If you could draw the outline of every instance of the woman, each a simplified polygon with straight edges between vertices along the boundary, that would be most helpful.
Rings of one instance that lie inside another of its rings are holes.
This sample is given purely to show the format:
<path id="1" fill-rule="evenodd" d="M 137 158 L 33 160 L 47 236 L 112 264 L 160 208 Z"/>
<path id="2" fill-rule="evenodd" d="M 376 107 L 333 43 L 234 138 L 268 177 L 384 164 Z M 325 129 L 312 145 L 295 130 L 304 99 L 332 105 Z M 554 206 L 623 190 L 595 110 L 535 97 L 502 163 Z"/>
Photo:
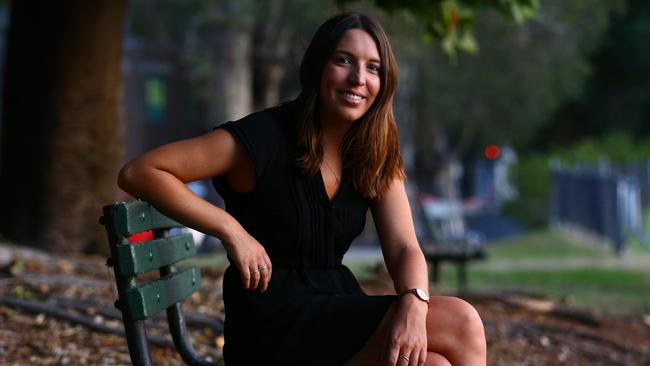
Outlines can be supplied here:
<path id="1" fill-rule="evenodd" d="M 119 174 L 119 185 L 126 191 L 153 204 L 182 223 L 222 239 L 231 264 L 224 275 L 224 298 L 226 313 L 224 359 L 227 365 L 486 365 L 485 339 L 481 321 L 473 307 L 458 298 L 429 296 L 426 263 L 417 242 L 404 185 L 404 176 L 392 106 L 397 80 L 397 66 L 387 37 L 377 22 L 364 15 L 349 12 L 330 19 L 318 29 L 303 58 L 300 73 L 302 91 L 296 100 L 225 124 L 203 136 L 162 146 L 128 163 Z M 366 209 L 370 208 L 376 225 L 386 264 L 395 285 L 397 296 L 366 296 L 341 260 L 351 242 L 364 228 Z M 213 176 L 213 183 L 226 202 L 226 212 L 193 195 L 184 183 Z"/>

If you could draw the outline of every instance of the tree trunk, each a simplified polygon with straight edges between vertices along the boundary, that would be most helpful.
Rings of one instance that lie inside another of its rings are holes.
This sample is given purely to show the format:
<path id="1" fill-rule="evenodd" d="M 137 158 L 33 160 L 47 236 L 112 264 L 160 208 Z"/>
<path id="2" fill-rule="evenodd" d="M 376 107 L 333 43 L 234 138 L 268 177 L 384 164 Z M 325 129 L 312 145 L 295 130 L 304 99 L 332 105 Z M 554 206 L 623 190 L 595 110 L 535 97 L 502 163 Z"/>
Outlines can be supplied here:
<path id="1" fill-rule="evenodd" d="M 252 84 L 251 59 L 252 33 L 250 28 L 245 28 L 233 27 L 225 32 L 223 40 L 226 45 L 225 49 L 226 51 L 225 58 L 218 63 L 218 68 L 215 73 L 215 79 L 213 85 L 220 89 L 220 93 L 224 98 L 225 120 L 232 120 L 241 118 L 252 112 Z"/>
<path id="2" fill-rule="evenodd" d="M 269 0 L 261 4 L 256 21 L 254 35 L 253 59 L 254 81 L 253 93 L 254 109 L 259 110 L 276 105 L 280 102 L 282 81 L 288 63 L 289 43 L 292 30 L 289 22 L 283 16 L 283 9 L 289 5 L 283 0 Z"/>
<path id="3" fill-rule="evenodd" d="M 189 67 L 190 77 L 200 84 L 202 97 L 207 107 L 207 119 L 210 126 L 220 123 L 241 118 L 250 113 L 253 107 L 252 86 L 252 51 L 253 15 L 249 1 L 233 0 L 209 3 L 200 15 L 190 24 L 188 32 L 187 48 L 184 56 Z"/>
<path id="4" fill-rule="evenodd" d="M 0 232 L 13 241 L 54 251 L 83 252 L 107 252 L 102 226 L 97 223 L 102 205 L 114 201 L 116 194 L 116 175 L 123 151 L 122 127 L 119 106 L 121 75 L 122 32 L 127 0 L 74 0 L 56 1 L 18 0 L 12 2 L 5 72 L 2 148 L 2 165 L 0 173 L 0 193 L 3 205 L 0 215 Z"/>

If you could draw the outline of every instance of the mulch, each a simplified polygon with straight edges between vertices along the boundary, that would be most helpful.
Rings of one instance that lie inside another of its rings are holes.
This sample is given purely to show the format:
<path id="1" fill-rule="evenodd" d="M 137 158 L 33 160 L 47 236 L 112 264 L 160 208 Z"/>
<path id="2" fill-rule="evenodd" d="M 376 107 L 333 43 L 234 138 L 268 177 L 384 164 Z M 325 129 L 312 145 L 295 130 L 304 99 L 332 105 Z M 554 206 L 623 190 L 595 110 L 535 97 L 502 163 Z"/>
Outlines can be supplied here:
<path id="1" fill-rule="evenodd" d="M 130 365 L 126 340 L 119 334 L 122 324 L 112 304 L 116 297 L 111 275 L 102 258 L 87 256 L 56 257 L 43 253 L 0 244 L 0 365 Z M 604 314 L 582 309 L 571 309 L 540 296 L 517 293 L 470 293 L 463 297 L 477 308 L 484 321 L 488 343 L 488 365 L 650 365 L 650 315 L 620 315 Z M 195 321 L 189 322 L 189 333 L 198 352 L 219 363 L 224 342 L 219 325 L 223 318 L 223 302 L 221 296 L 222 269 L 202 269 L 203 285 L 202 290 L 184 302 L 183 308 Z M 171 346 L 163 318 L 148 320 L 149 334 L 153 335 L 159 345 L 151 348 L 155 365 L 184 365 Z M 378 271 L 376 278 L 361 284 L 367 293 L 390 293 L 390 283 L 384 271 Z M 48 309 L 59 310 L 50 314 Z M 30 308 L 29 303 L 39 306 Z"/>

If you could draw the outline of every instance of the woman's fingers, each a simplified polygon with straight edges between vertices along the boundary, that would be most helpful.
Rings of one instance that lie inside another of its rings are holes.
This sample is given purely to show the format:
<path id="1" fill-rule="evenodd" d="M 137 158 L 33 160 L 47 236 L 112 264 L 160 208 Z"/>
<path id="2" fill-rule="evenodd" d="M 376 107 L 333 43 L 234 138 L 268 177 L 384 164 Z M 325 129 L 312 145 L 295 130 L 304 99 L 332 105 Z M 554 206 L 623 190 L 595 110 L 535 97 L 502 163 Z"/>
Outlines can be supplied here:
<path id="1" fill-rule="evenodd" d="M 410 365 L 410 359 L 411 351 L 404 347 L 395 346 L 393 347 L 389 347 L 386 357 L 387 365 L 404 366 Z"/>
<path id="2" fill-rule="evenodd" d="M 262 292 L 266 292 L 271 276 L 271 261 L 262 245 L 256 242 L 241 247 L 233 251 L 232 255 L 239 270 L 242 282 L 242 287 L 247 290 L 252 291 L 258 289 Z"/>
<path id="3" fill-rule="evenodd" d="M 382 365 L 401 366 L 423 366 L 426 360 L 426 346 L 420 347 L 415 344 L 409 346 L 409 343 L 394 343 L 386 349 L 383 357 L 383 361 Z"/>
<path id="4" fill-rule="evenodd" d="M 251 275 L 249 284 L 248 289 L 251 290 L 255 290 L 257 287 L 260 281 L 260 272 L 257 266 L 253 265 L 249 270 L 250 270 Z"/>
<path id="5" fill-rule="evenodd" d="M 242 281 L 242 287 L 247 290 L 252 290 L 254 289 L 253 285 L 257 282 L 259 282 L 260 275 L 256 265 L 252 264 L 252 261 L 247 262 L 243 261 L 239 267 L 240 269 L 240 273 Z"/>
<path id="6" fill-rule="evenodd" d="M 252 291 L 259 289 L 262 293 L 266 291 L 270 282 L 272 269 L 271 268 L 270 259 L 266 259 L 262 261 L 255 261 L 259 264 L 252 264 L 247 266 L 243 266 L 242 277 L 243 287 L 248 290 Z"/>
<path id="7" fill-rule="evenodd" d="M 271 276 L 271 265 L 270 260 L 268 260 L 263 263 L 259 268 L 260 273 L 261 277 L 259 285 L 260 292 L 265 293 L 268 288 Z"/>
<path id="8" fill-rule="evenodd" d="M 412 352 L 406 349 L 403 348 L 399 351 L 396 365 L 401 366 L 411 366 L 413 361 L 412 356 Z"/>
<path id="9" fill-rule="evenodd" d="M 413 349 L 409 357 L 409 361 L 408 365 L 411 366 L 419 366 L 420 351 L 417 349 Z"/>
<path id="10" fill-rule="evenodd" d="M 380 357 L 381 362 L 382 360 L 381 365 L 388 365 L 392 366 L 396 364 L 397 363 L 397 359 L 399 348 L 396 344 L 392 344 L 391 342 L 388 342 L 387 347 L 384 348 L 384 354 Z"/>
<path id="11" fill-rule="evenodd" d="M 251 278 L 251 274 L 249 268 L 243 265 L 240 269 L 240 275 L 242 282 L 242 287 L 245 289 L 249 289 L 250 282 Z"/>
<path id="12" fill-rule="evenodd" d="M 418 360 L 417 366 L 424 366 L 426 362 L 427 354 L 427 349 L 428 348 L 425 347 L 421 348 L 420 353 Z"/>

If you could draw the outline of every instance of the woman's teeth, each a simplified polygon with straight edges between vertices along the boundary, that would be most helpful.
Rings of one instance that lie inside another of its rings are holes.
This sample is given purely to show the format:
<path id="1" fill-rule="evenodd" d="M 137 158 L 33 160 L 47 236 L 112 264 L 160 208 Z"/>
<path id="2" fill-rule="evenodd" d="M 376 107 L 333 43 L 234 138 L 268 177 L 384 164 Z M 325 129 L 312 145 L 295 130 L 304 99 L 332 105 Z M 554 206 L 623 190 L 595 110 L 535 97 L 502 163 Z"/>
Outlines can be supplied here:
<path id="1" fill-rule="evenodd" d="M 354 100 L 361 100 L 362 98 L 361 96 L 357 95 L 347 92 L 343 92 L 342 94 L 347 97 Z"/>

